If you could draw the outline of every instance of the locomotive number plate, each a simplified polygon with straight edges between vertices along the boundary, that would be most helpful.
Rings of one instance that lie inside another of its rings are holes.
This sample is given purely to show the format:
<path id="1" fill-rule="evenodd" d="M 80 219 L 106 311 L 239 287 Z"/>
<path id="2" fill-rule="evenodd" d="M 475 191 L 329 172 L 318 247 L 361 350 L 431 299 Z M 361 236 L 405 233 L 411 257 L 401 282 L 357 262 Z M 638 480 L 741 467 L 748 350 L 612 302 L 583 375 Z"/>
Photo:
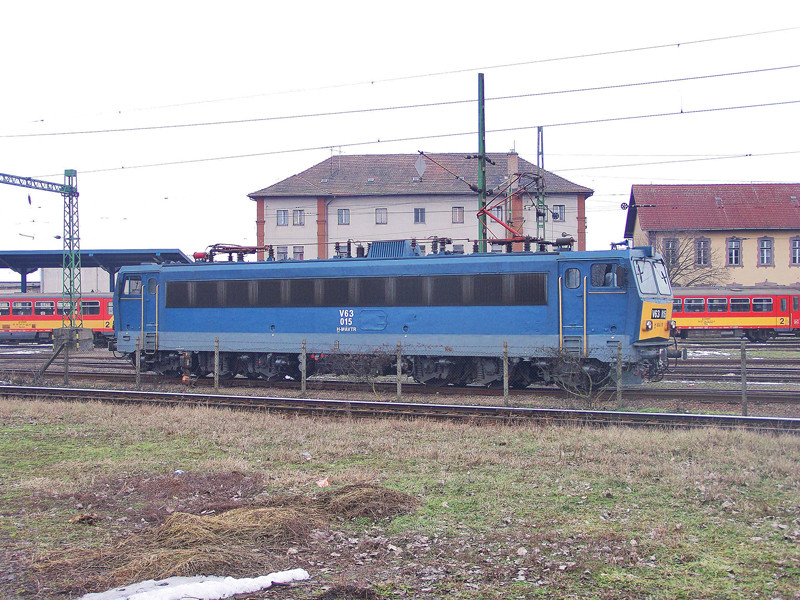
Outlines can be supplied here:
<path id="1" fill-rule="evenodd" d="M 667 319 L 667 309 L 663 308 L 652 308 L 651 319 Z"/>

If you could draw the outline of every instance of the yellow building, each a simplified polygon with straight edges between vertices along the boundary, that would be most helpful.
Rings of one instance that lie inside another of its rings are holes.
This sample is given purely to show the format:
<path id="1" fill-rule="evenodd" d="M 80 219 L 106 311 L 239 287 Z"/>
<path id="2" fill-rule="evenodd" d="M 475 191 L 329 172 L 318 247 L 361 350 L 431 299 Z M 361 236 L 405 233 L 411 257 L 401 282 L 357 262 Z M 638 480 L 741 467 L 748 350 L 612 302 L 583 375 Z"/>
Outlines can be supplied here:
<path id="1" fill-rule="evenodd" d="M 674 285 L 686 286 L 699 285 L 759 286 L 800 284 L 800 184 L 703 184 L 699 185 L 632 185 L 624 236 L 636 245 L 651 245 L 664 255 Z"/>

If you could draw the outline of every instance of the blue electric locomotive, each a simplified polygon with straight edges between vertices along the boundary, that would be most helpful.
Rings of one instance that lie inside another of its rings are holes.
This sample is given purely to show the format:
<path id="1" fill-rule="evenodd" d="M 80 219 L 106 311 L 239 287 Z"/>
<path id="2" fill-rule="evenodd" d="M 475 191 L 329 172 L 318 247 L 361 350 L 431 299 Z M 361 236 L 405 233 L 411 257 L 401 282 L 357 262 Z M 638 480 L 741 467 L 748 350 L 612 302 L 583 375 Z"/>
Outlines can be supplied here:
<path id="1" fill-rule="evenodd" d="M 220 374 L 274 379 L 299 376 L 301 349 L 315 359 L 306 361 L 308 374 L 337 355 L 394 357 L 399 343 L 408 374 L 418 381 L 430 385 L 502 382 L 504 343 L 508 352 L 510 385 L 521 387 L 536 382 L 565 382 L 577 385 L 614 379 L 619 344 L 625 384 L 658 377 L 666 368 L 670 336 L 672 293 L 663 261 L 650 247 L 590 252 L 563 250 L 528 252 L 419 255 L 413 242 L 373 242 L 365 256 L 303 261 L 205 262 L 124 267 L 119 274 L 114 303 L 117 349 L 133 358 L 139 350 L 144 367 L 161 373 L 205 375 L 214 370 L 215 345 L 219 353 Z"/>

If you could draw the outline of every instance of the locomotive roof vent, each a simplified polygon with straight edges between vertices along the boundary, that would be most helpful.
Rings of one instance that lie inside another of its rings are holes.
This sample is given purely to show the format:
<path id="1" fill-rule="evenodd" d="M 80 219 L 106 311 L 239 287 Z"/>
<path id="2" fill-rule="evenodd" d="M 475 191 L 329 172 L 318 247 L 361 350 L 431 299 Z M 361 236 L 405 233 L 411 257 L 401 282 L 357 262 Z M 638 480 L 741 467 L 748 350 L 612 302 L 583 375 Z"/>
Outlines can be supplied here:
<path id="1" fill-rule="evenodd" d="M 419 246 L 413 244 L 408 240 L 394 240 L 392 241 L 375 241 L 371 243 L 367 254 L 367 258 L 398 258 L 416 256 L 420 256 Z"/>

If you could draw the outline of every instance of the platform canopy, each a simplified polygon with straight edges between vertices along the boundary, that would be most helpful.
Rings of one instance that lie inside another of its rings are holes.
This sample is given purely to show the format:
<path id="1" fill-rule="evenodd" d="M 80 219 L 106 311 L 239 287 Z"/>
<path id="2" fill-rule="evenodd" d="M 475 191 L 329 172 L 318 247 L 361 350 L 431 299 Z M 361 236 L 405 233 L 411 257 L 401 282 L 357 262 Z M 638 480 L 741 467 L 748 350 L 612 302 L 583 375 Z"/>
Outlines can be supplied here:
<path id="1" fill-rule="evenodd" d="M 182 251 L 175 249 L 124 249 L 120 250 L 80 250 L 82 268 L 101 268 L 108 272 L 110 279 L 110 290 L 114 291 L 114 281 L 116 273 L 124 266 L 146 264 L 160 264 L 169 262 L 186 263 L 193 262 Z M 27 291 L 27 275 L 41 268 L 63 268 L 63 250 L 30 250 L 24 251 L 0 250 L 0 268 L 6 268 L 17 272 L 21 277 L 21 292 Z"/>

